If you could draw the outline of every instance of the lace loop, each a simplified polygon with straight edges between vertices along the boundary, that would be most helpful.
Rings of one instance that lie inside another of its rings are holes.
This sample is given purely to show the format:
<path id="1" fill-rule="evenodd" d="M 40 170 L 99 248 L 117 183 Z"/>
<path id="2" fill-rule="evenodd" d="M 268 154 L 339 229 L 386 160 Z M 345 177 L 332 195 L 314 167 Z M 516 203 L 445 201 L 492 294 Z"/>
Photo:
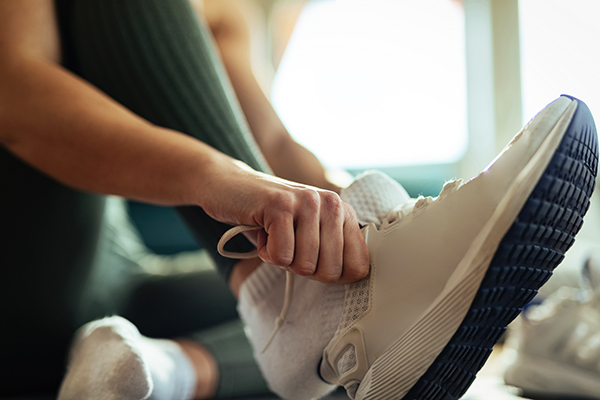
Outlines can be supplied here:
<path id="1" fill-rule="evenodd" d="M 225 257 L 237 259 L 248 259 L 257 257 L 258 253 L 257 249 L 245 253 L 235 252 L 231 252 L 223 249 L 227 242 L 237 235 L 244 232 L 264 229 L 259 226 L 240 225 L 232 228 L 225 232 L 219 241 L 217 247 L 218 252 Z M 279 316 L 275 319 L 275 327 L 267 343 L 261 353 L 265 352 L 271 344 L 282 325 L 290 308 L 293 297 L 294 274 L 290 271 L 286 271 L 286 282 L 283 306 Z"/>
<path id="2" fill-rule="evenodd" d="M 231 252 L 224 249 L 225 244 L 231 240 L 231 239 L 239 234 L 244 232 L 258 230 L 262 229 L 262 227 L 245 225 L 241 225 L 232 228 L 225 232 L 219 241 L 217 245 L 217 249 L 219 253 L 223 256 L 228 258 L 241 259 L 249 259 L 257 257 L 258 253 L 257 249 L 252 250 L 248 252 L 243 253 L 237 252 Z"/>

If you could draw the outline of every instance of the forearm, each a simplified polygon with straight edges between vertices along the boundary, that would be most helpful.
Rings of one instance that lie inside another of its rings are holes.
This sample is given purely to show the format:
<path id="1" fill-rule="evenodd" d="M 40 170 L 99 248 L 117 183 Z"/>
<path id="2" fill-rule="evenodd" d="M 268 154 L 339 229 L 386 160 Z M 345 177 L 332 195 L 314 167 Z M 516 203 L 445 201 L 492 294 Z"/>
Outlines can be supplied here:
<path id="1" fill-rule="evenodd" d="M 245 16 L 249 11 L 238 8 L 248 5 L 239 1 L 212 0 L 207 2 L 204 10 L 220 51 L 223 62 L 243 111 L 259 146 L 269 164 L 277 176 L 294 181 L 338 192 L 341 189 L 327 178 L 325 168 L 315 155 L 295 141 L 290 135 L 262 90 L 253 72 L 250 57 L 250 34 Z M 197 11 L 202 12 L 198 6 Z M 194 2 L 197 6 L 200 2 Z"/>
<path id="2" fill-rule="evenodd" d="M 272 158 L 271 164 L 274 171 L 280 176 L 286 179 L 307 184 L 340 193 L 341 187 L 330 180 L 327 175 L 324 167 L 315 155 L 307 149 L 292 139 L 282 141 L 279 147 L 274 151 L 277 156 Z"/>
<path id="3" fill-rule="evenodd" d="M 195 204 L 201 206 L 213 219 L 235 225 L 249 225 L 262 227 L 258 234 L 258 253 L 263 261 L 287 267 L 292 271 L 327 283 L 346 283 L 363 278 L 368 272 L 368 251 L 352 209 L 333 193 L 288 181 L 255 171 L 190 137 L 152 125 L 132 113 L 89 84 L 59 66 L 60 61 L 58 32 L 53 24 L 52 0 L 0 1 L 0 140 L 0 144 L 23 160 L 65 184 L 84 190 L 123 196 L 161 204 Z"/>
<path id="4" fill-rule="evenodd" d="M 294 140 L 288 132 L 259 86 L 254 76 L 247 76 L 248 70 L 244 71 L 239 63 L 231 61 L 226 64 L 233 86 L 249 124 L 267 161 L 277 176 L 290 180 L 338 192 L 340 188 L 332 183 L 327 179 L 324 167 L 314 154 Z"/>
<path id="5" fill-rule="evenodd" d="M 93 87 L 55 64 L 28 56 L 12 54 L 0 67 L 0 143 L 21 159 L 65 184 L 83 190 L 120 196 L 161 204 L 199 204 L 202 200 L 202 185 L 206 183 L 206 171 L 211 164 L 231 162 L 227 157 L 196 140 L 181 134 L 154 126 L 133 114 Z"/>

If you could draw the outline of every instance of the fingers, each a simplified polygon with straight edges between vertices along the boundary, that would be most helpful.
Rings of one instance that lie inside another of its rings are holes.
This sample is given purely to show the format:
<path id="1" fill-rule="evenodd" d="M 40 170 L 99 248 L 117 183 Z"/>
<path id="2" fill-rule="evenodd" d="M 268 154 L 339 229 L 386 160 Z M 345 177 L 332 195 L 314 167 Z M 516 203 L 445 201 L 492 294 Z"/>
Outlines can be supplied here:
<path id="1" fill-rule="evenodd" d="M 344 249 L 344 206 L 340 198 L 335 193 L 327 192 L 321 199 L 320 228 L 320 249 L 317 268 L 313 278 L 324 283 L 337 283 L 343 274 L 344 261 L 343 257 Z"/>
<path id="2" fill-rule="evenodd" d="M 272 223 L 266 222 L 264 230 L 259 232 L 257 247 L 259 256 L 264 262 L 280 266 L 289 266 L 292 262 L 294 258 L 295 241 L 294 222 L 294 217 L 292 213 L 284 211 L 276 214 Z"/>
<path id="3" fill-rule="evenodd" d="M 280 266 L 299 275 L 325 283 L 347 283 L 356 281 L 365 277 L 369 270 L 368 251 L 353 209 L 348 205 L 342 202 L 338 195 L 332 192 L 310 188 L 298 190 L 285 207 L 273 205 L 264 231 L 259 232 L 257 240 L 260 258 L 265 262 Z"/>
<path id="4" fill-rule="evenodd" d="M 365 278 L 369 272 L 369 260 L 368 249 L 357 220 L 355 212 L 349 205 L 344 203 L 345 207 L 344 244 L 343 258 L 344 262 L 343 274 L 337 283 L 351 283 Z"/>
<path id="5" fill-rule="evenodd" d="M 331 191 L 328 196 L 321 198 L 320 240 L 319 255 L 316 272 L 310 278 L 325 283 L 345 284 L 357 281 L 367 277 L 369 270 L 369 261 L 367 245 L 361 232 L 354 210 L 347 204 L 342 202 L 340 198 Z"/>
<path id="6" fill-rule="evenodd" d="M 210 216 L 219 221 L 235 225 L 259 226 L 264 229 L 256 231 L 256 243 L 259 256 L 264 262 L 280 266 L 287 270 L 306 277 L 326 283 L 347 283 L 364 278 L 369 272 L 368 251 L 353 210 L 350 206 L 342 202 L 339 196 L 333 192 L 293 182 L 240 167 L 236 164 L 232 164 L 235 168 L 229 170 L 224 179 L 214 179 L 210 191 L 215 196 L 208 196 L 201 205 Z"/>
<path id="7" fill-rule="evenodd" d="M 293 261 L 289 268 L 298 275 L 309 277 L 314 275 L 317 270 L 317 264 L 319 260 L 320 244 L 320 239 L 319 235 L 320 229 L 319 218 L 320 220 L 321 197 L 318 191 L 309 189 L 304 191 L 300 200 L 302 202 L 301 209 L 297 217 L 296 232 L 296 243 Z"/>

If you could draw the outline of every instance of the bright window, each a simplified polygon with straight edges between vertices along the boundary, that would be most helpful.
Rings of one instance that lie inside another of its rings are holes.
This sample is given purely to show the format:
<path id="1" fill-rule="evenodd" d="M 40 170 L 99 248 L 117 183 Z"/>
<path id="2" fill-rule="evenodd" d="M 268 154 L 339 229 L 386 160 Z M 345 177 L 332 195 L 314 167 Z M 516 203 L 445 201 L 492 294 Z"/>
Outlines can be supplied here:
<path id="1" fill-rule="evenodd" d="M 562 94 L 570 94 L 586 102 L 598 121 L 600 117 L 600 24 L 597 19 L 600 14 L 600 0 L 521 0 L 520 5 L 523 101 L 523 116 L 530 118 L 550 101 Z"/>
<path id="2" fill-rule="evenodd" d="M 297 24 L 274 81 L 272 101 L 281 118 L 296 139 L 314 152 L 329 167 L 361 168 L 457 162 L 467 148 L 464 37 L 464 13 L 461 3 L 453 0 L 391 0 L 353 1 L 313 0 L 305 8 Z"/>

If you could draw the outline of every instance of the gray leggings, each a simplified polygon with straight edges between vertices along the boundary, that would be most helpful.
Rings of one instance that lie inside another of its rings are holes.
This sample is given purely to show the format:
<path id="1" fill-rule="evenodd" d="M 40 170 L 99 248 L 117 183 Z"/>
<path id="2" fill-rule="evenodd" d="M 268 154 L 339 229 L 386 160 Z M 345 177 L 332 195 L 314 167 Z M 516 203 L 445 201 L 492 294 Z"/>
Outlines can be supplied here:
<path id="1" fill-rule="evenodd" d="M 76 0 L 59 0 L 59 18 L 62 29 L 66 63 L 76 73 L 102 90 L 132 111 L 155 124 L 182 132 L 194 137 L 226 154 L 243 161 L 255 169 L 265 172 L 269 169 L 250 132 L 225 72 L 214 52 L 212 39 L 204 26 L 195 16 L 187 0 L 80 1 Z M 216 254 L 216 242 L 228 227 L 211 219 L 198 207 L 179 207 L 178 211 L 203 247 L 211 252 L 221 273 L 227 278 L 235 261 Z M 250 244 L 240 235 L 232 246 L 247 249 Z"/>
<path id="2" fill-rule="evenodd" d="M 90 319 L 118 313 L 133 321 L 144 335 L 159 337 L 189 336 L 205 344 L 218 359 L 222 377 L 219 390 L 222 397 L 242 392 L 245 384 L 248 392 L 266 390 L 240 326 L 236 321 L 235 302 L 221 279 L 229 275 L 234 262 L 216 255 L 217 240 L 228 227 L 211 219 L 198 207 L 180 207 L 178 211 L 203 247 L 214 256 L 221 278 L 214 272 L 201 271 L 186 275 L 161 277 L 144 274 L 123 273 L 107 260 L 106 246 L 105 198 L 65 187 L 28 166 L 0 147 L 0 210 L 3 276 L 0 280 L 0 312 L 4 321 L 0 333 L 0 395 L 55 390 L 64 373 L 65 359 L 70 340 L 76 328 Z M 258 170 L 269 170 L 247 126 L 222 67 L 215 56 L 210 36 L 194 15 L 187 0 L 56 0 L 65 67 L 88 81 L 137 114 L 156 124 L 188 134 Z M 231 248 L 242 252 L 251 246 L 241 237 Z M 94 297 L 98 287 L 115 290 L 112 295 Z M 227 323 L 227 334 L 219 333 L 215 326 Z"/>

